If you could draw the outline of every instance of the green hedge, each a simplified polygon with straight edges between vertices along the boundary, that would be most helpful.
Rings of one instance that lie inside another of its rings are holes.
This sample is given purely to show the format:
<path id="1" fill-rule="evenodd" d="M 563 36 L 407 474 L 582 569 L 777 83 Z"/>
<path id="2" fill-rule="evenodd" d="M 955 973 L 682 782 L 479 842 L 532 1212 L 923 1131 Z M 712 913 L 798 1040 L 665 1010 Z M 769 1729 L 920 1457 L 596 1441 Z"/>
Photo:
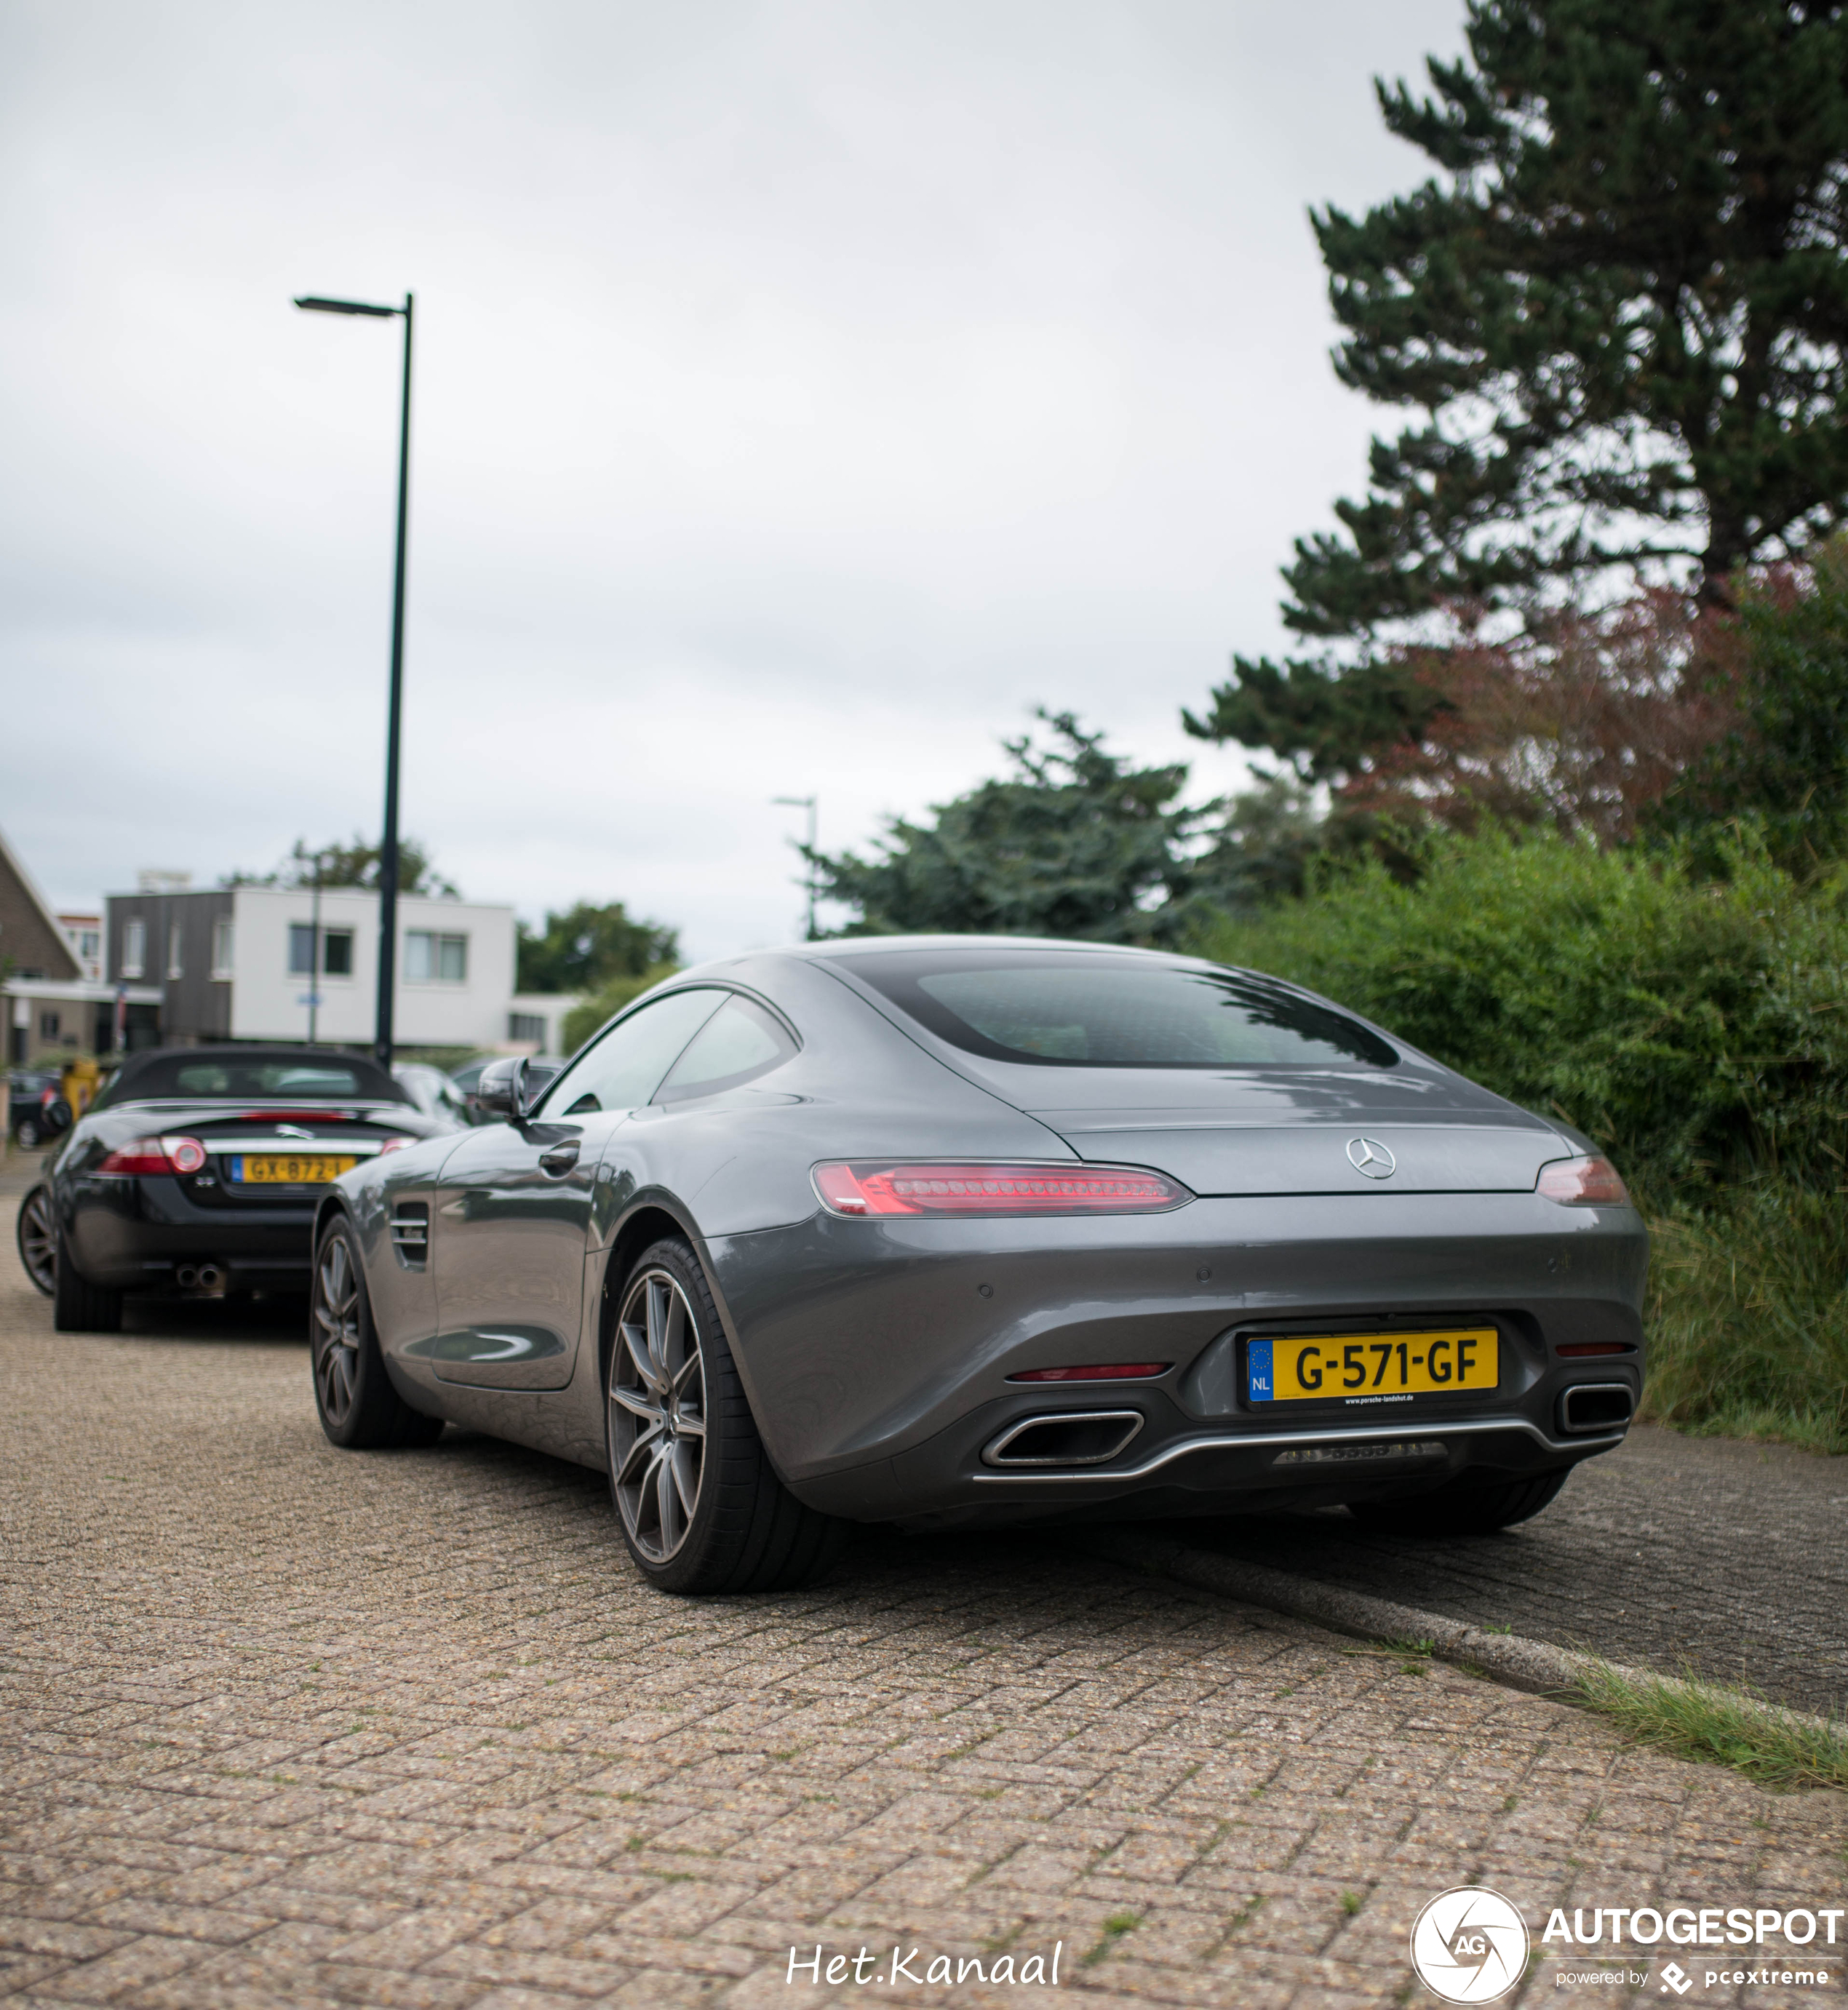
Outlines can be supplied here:
<path id="1" fill-rule="evenodd" d="M 1779 1436 L 1831 1451 L 1848 1444 L 1848 1245 L 1843 1196 L 1848 1188 L 1848 925 L 1841 873 L 1805 888 L 1776 868 L 1748 836 L 1732 841 L 1715 879 L 1679 853 L 1607 852 L 1549 835 L 1489 833 L 1421 840 L 1409 886 L 1373 864 L 1329 873 L 1302 899 L 1210 930 L 1198 946 L 1218 959 L 1281 975 L 1336 999 L 1526 1107 L 1562 1115 L 1605 1145 L 1638 1193 L 1654 1231 L 1650 1412 L 1683 1427 Z"/>
<path id="2" fill-rule="evenodd" d="M 1208 932 L 1206 954 L 1280 975 L 1335 998 L 1520 1104 L 1562 1115 L 1605 1144 L 1623 1170 L 1661 1197 L 1772 1170 L 1832 1188 L 1841 1181 L 1848 1142 L 1848 919 L 1837 881 L 1804 890 L 1746 841 L 1731 847 L 1719 881 L 1693 871 L 1682 855 L 1610 851 L 1544 833 L 1516 838 L 1495 829 L 1472 836 L 1435 835 L 1417 846 L 1418 880 L 1406 886 L 1373 863 L 1327 876 L 1304 898 Z"/>

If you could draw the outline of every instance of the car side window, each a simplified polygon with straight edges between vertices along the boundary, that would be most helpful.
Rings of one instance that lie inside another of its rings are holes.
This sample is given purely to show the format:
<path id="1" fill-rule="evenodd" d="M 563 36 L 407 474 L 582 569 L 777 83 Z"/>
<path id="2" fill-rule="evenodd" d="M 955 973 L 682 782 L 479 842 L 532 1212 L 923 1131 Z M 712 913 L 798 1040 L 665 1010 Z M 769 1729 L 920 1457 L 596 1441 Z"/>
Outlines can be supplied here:
<path id="1" fill-rule="evenodd" d="M 698 1032 L 656 1092 L 653 1100 L 663 1103 L 736 1087 L 787 1060 L 796 1050 L 785 1029 L 768 1012 L 752 1001 L 736 995 Z"/>
<path id="2" fill-rule="evenodd" d="M 548 1091 L 538 1113 L 547 1117 L 632 1109 L 645 1105 L 688 1042 L 731 995 L 720 989 L 700 988 L 673 993 L 623 1019 L 572 1064 Z"/>

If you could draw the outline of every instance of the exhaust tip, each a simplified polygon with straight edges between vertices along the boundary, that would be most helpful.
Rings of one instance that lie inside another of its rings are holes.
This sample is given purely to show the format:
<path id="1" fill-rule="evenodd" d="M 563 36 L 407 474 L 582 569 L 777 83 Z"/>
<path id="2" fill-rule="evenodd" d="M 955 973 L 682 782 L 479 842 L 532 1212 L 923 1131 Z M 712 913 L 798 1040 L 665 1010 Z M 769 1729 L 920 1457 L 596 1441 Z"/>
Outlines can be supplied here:
<path id="1" fill-rule="evenodd" d="M 991 1442 L 982 1454 L 985 1465 L 1004 1468 L 1079 1466 L 1104 1464 L 1118 1455 L 1142 1429 L 1145 1419 L 1139 1410 L 1086 1412 L 1069 1412 L 1025 1419 L 1014 1424 Z"/>
<path id="2" fill-rule="evenodd" d="M 1558 1412 L 1560 1428 L 1566 1434 L 1594 1434 L 1626 1426 L 1634 1414 L 1635 1397 L 1628 1383 L 1579 1385 L 1568 1389 L 1560 1396 Z"/>
<path id="3" fill-rule="evenodd" d="M 222 1289 L 225 1281 L 225 1273 L 218 1265 L 210 1263 L 200 1266 L 197 1274 L 198 1286 L 204 1291 L 215 1292 Z"/>
<path id="4" fill-rule="evenodd" d="M 175 1281 L 183 1289 L 192 1289 L 197 1287 L 200 1276 L 196 1266 L 190 1265 L 183 1265 L 177 1267 L 175 1272 Z"/>

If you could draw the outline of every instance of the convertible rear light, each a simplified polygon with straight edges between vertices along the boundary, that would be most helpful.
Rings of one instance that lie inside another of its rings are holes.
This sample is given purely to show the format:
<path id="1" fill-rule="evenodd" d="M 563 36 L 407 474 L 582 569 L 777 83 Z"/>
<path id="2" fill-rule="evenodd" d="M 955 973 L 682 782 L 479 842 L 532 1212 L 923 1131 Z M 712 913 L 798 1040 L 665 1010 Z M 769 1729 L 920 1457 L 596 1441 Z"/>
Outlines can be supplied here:
<path id="1" fill-rule="evenodd" d="M 1536 1190 L 1540 1195 L 1564 1206 L 1626 1205 L 1629 1198 L 1624 1183 L 1608 1160 L 1600 1156 L 1581 1157 L 1545 1165 L 1539 1174 Z"/>
<path id="2" fill-rule="evenodd" d="M 311 1110 L 269 1109 L 246 1110 L 237 1113 L 238 1120 L 261 1123 L 290 1122 L 298 1124 L 313 1122 L 347 1122 L 357 1120 L 357 1112 L 343 1109 L 320 1108 Z"/>
<path id="3" fill-rule="evenodd" d="M 823 1164 L 813 1171 L 815 1186 L 824 1205 L 834 1213 L 851 1216 L 1032 1216 L 1146 1213 L 1174 1208 L 1193 1198 L 1189 1190 L 1160 1174 L 1140 1168 L 1071 1164 L 858 1163 Z"/>
<path id="4" fill-rule="evenodd" d="M 99 1174 L 125 1175 L 143 1174 L 195 1174 L 206 1165 L 208 1156 L 206 1148 L 198 1138 L 183 1135 L 144 1138 L 130 1141 L 109 1152 L 96 1169 Z"/>
<path id="5" fill-rule="evenodd" d="M 1151 1379 L 1165 1373 L 1172 1364 L 1165 1362 L 1111 1365 L 1091 1365 L 1021 1371 L 1010 1375 L 1005 1379 L 1014 1383 L 1046 1383 Z"/>

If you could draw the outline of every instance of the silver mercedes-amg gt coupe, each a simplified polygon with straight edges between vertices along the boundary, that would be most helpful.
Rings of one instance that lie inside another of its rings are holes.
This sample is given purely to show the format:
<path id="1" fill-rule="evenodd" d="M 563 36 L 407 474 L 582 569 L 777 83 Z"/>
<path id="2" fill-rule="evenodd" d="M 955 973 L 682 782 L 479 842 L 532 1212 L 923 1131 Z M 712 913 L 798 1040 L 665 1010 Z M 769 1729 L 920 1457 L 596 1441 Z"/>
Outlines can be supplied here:
<path id="1" fill-rule="evenodd" d="M 999 938 L 880 937 L 829 942 L 713 963 L 676 976 L 627 1007 L 533 1095 L 522 1062 L 496 1062 L 480 1079 L 484 1125 L 364 1161 L 332 1183 L 316 1213 L 311 1330 L 315 1394 L 328 1436 L 354 1448 L 432 1440 L 447 1419 L 606 1471 L 630 1554 L 656 1586 L 686 1593 L 786 1588 L 824 1568 L 854 1522 L 927 1529 L 1345 1505 L 1386 1528 L 1458 1535 L 1507 1526 L 1543 1508 L 1580 1459 L 1621 1443 L 1640 1394 L 1647 1234 L 1617 1174 L 1586 1136 L 1510 1104 L 1326 1000 L 1268 977 L 1185 957 L 1098 945 Z"/>

